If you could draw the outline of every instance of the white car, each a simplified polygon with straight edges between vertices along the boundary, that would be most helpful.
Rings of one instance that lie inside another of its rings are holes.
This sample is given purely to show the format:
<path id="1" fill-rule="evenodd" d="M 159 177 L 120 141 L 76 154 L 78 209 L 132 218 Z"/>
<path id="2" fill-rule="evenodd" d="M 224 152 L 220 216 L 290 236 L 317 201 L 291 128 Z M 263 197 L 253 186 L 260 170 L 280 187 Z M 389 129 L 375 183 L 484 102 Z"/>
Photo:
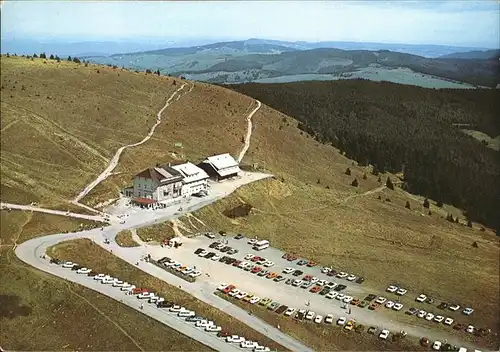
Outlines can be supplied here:
<path id="1" fill-rule="evenodd" d="M 391 308 L 394 310 L 399 311 L 403 308 L 403 304 L 399 303 L 395 303 L 393 307 Z"/>
<path id="2" fill-rule="evenodd" d="M 350 303 L 353 299 L 353 297 L 351 296 L 345 296 L 343 300 L 344 303 Z"/>
<path id="3" fill-rule="evenodd" d="M 231 291 L 229 293 L 230 296 L 234 297 L 240 293 L 241 292 L 240 290 L 235 288 L 236 289 L 234 289 Z"/>
<path id="4" fill-rule="evenodd" d="M 230 285 L 226 283 L 221 283 L 217 288 L 218 291 L 222 291 L 227 287 Z"/>
<path id="5" fill-rule="evenodd" d="M 449 308 L 450 310 L 455 311 L 456 311 L 460 309 L 460 305 L 456 304 L 452 305 L 450 305 Z"/>
<path id="6" fill-rule="evenodd" d="M 314 320 L 315 323 L 320 324 L 323 320 L 323 316 L 321 315 L 317 315 Z"/>
<path id="7" fill-rule="evenodd" d="M 432 346 L 432 350 L 433 349 L 437 351 L 439 351 L 441 347 L 442 343 L 439 341 L 435 341 Z"/>
<path id="8" fill-rule="evenodd" d="M 99 274 L 95 276 L 94 275 L 94 280 L 98 280 L 99 281 L 104 279 L 105 278 L 110 276 L 103 274 Z"/>
<path id="9" fill-rule="evenodd" d="M 257 242 L 259 241 L 256 239 L 249 239 L 247 243 L 251 245 L 253 245 Z"/>
<path id="10" fill-rule="evenodd" d="M 322 279 L 320 280 L 319 280 L 315 283 L 318 285 L 323 286 L 329 281 Z"/>
<path id="11" fill-rule="evenodd" d="M 226 336 L 226 342 L 233 343 L 240 343 L 246 341 L 246 339 L 237 335 Z"/>
<path id="12" fill-rule="evenodd" d="M 78 275 L 79 274 L 87 274 L 91 272 L 92 270 L 88 268 L 81 268 L 76 271 Z"/>
<path id="13" fill-rule="evenodd" d="M 249 340 L 240 343 L 240 345 L 241 348 L 247 348 L 252 349 L 257 347 L 258 345 L 258 343 L 253 341 L 247 341 Z"/>
<path id="14" fill-rule="evenodd" d="M 243 269 L 248 266 L 252 264 L 251 263 L 244 261 L 242 262 L 238 265 L 238 267 Z"/>
<path id="15" fill-rule="evenodd" d="M 64 268 L 72 268 L 78 264 L 68 261 L 62 264 L 63 269 Z"/>
<path id="16" fill-rule="evenodd" d="M 324 296 L 327 297 L 325 298 L 332 299 L 337 297 L 339 293 L 335 291 L 334 292 L 330 292 Z"/>
<path id="17" fill-rule="evenodd" d="M 339 272 L 336 276 L 339 278 L 345 278 L 350 274 L 343 272 Z"/>
<path id="18" fill-rule="evenodd" d="M 248 294 L 248 293 L 244 291 L 240 291 L 239 293 L 234 296 L 237 299 L 241 299 L 247 296 Z"/>
<path id="19" fill-rule="evenodd" d="M 183 273 L 181 274 L 188 275 L 194 271 L 193 268 L 189 267 L 187 268 L 181 272 Z"/>
<path id="20" fill-rule="evenodd" d="M 168 261 L 163 263 L 163 265 L 167 267 L 171 267 L 177 264 L 180 264 L 174 260 L 170 260 Z M 201 256 L 200 254 L 203 254 L 199 252 L 199 256 Z M 205 255 L 209 253 L 207 251 L 207 253 Z"/>
<path id="21" fill-rule="evenodd" d="M 156 294 L 147 292 L 143 292 L 137 295 L 138 300 L 139 299 L 149 299 L 156 296 L 154 295 Z"/>
<path id="22" fill-rule="evenodd" d="M 291 284 L 294 286 L 299 286 L 303 284 L 303 281 L 299 279 L 297 279 Z"/>
<path id="23" fill-rule="evenodd" d="M 418 317 L 421 318 L 425 318 L 425 317 L 427 314 L 427 312 L 423 310 L 420 310 L 417 314 Z"/>
<path id="24" fill-rule="evenodd" d="M 431 321 L 434 319 L 435 315 L 432 313 L 427 313 L 426 317 L 425 318 L 426 320 Z"/>
<path id="25" fill-rule="evenodd" d="M 328 267 L 323 267 L 321 271 L 322 273 L 327 274 L 330 272 L 331 272 L 332 269 Z"/>
<path id="26" fill-rule="evenodd" d="M 288 267 L 284 269 L 283 272 L 285 274 L 290 274 L 294 272 L 295 270 L 294 268 Z"/>
<path id="27" fill-rule="evenodd" d="M 172 305 L 174 306 L 170 307 L 169 311 L 172 312 L 176 313 L 182 311 L 180 310 L 185 310 L 185 308 L 178 305 Z"/>
<path id="28" fill-rule="evenodd" d="M 466 315 L 470 316 L 473 313 L 474 309 L 470 308 L 466 308 L 461 312 L 465 315 Z"/>
<path id="29" fill-rule="evenodd" d="M 296 309 L 294 308 L 288 308 L 284 313 L 285 316 L 290 316 L 296 312 Z"/>
<path id="30" fill-rule="evenodd" d="M 212 332 L 218 332 L 222 331 L 222 328 L 220 326 L 214 325 L 210 325 L 205 327 L 205 331 Z"/>
<path id="31" fill-rule="evenodd" d="M 330 283 L 329 281 L 326 285 L 326 287 L 330 287 L 328 288 L 333 289 L 337 286 L 338 286 L 338 284 L 332 281 Z"/>
<path id="32" fill-rule="evenodd" d="M 316 277 L 312 277 L 310 281 L 313 285 L 314 284 L 318 282 L 320 280 Z"/>
<path id="33" fill-rule="evenodd" d="M 473 325 L 468 325 L 467 329 L 465 330 L 469 333 L 473 333 L 475 329 Z"/>
<path id="34" fill-rule="evenodd" d="M 200 327 L 204 328 L 208 326 L 215 326 L 215 323 L 213 321 L 209 321 L 205 319 L 203 320 L 196 321 L 195 325 L 196 327 Z"/>
<path id="35" fill-rule="evenodd" d="M 110 277 L 106 277 L 108 278 L 104 278 L 101 282 L 101 283 L 106 284 L 111 284 L 115 282 L 116 280 L 117 282 L 117 279 Z"/>
<path id="36" fill-rule="evenodd" d="M 136 288 L 136 286 L 134 285 L 127 284 L 127 286 L 124 285 L 121 289 L 121 291 L 124 291 L 129 292 Z"/>
<path id="37" fill-rule="evenodd" d="M 347 279 L 349 281 L 353 281 L 357 279 L 357 276 L 356 275 L 352 275 L 352 274 L 348 276 Z"/>
<path id="38" fill-rule="evenodd" d="M 385 307 L 391 309 L 394 305 L 395 303 L 392 301 L 388 301 L 385 303 Z"/>
<path id="39" fill-rule="evenodd" d="M 209 252 L 207 250 L 203 250 L 197 255 L 200 257 L 205 257 Z"/>
<path id="40" fill-rule="evenodd" d="M 250 260 L 256 256 L 253 254 L 249 254 L 251 253 L 247 254 L 244 258 L 246 260 Z"/>
<path id="41" fill-rule="evenodd" d="M 196 313 L 194 311 L 186 310 L 182 310 L 178 312 L 178 316 L 181 317 L 192 317 L 196 316 Z"/>
<path id="42" fill-rule="evenodd" d="M 328 314 L 325 318 L 325 323 L 330 324 L 334 323 L 333 322 L 334 317 L 333 316 L 332 314 Z"/>
<path id="43" fill-rule="evenodd" d="M 341 293 L 339 293 L 336 297 L 337 300 L 342 301 L 344 299 L 345 295 Z"/>
<path id="44" fill-rule="evenodd" d="M 455 320 L 449 317 L 448 317 L 444 320 L 444 324 L 447 325 L 452 325 L 454 321 Z"/>
<path id="45" fill-rule="evenodd" d="M 312 311 L 308 311 L 305 317 L 306 320 L 312 320 L 316 314 L 316 313 Z"/>
<path id="46" fill-rule="evenodd" d="M 166 300 L 163 297 L 155 296 L 151 298 L 147 301 L 150 303 L 155 303 L 157 304 L 161 302 L 163 302 Z"/>
<path id="47" fill-rule="evenodd" d="M 340 317 L 337 321 L 337 325 L 343 326 L 343 324 L 344 326 L 347 320 L 345 317 Z"/>
<path id="48" fill-rule="evenodd" d="M 434 322 L 441 323 L 444 319 L 444 317 L 439 315 L 438 315 L 434 317 Z"/>
<path id="49" fill-rule="evenodd" d="M 382 339 L 386 340 L 388 337 L 390 333 L 388 330 L 382 330 L 379 335 L 379 338 Z"/>
<path id="50" fill-rule="evenodd" d="M 255 296 L 251 298 L 249 302 L 249 303 L 254 304 L 258 303 L 261 299 L 260 297 L 256 296 Z"/>
<path id="51" fill-rule="evenodd" d="M 258 345 L 260 346 L 255 347 L 253 351 L 256 352 L 270 352 L 270 348 L 266 346 L 262 346 Z"/>
<path id="52" fill-rule="evenodd" d="M 194 271 L 190 273 L 189 276 L 194 278 L 200 276 L 202 274 L 201 271 Z"/>
<path id="53" fill-rule="evenodd" d="M 122 287 L 126 282 L 119 280 L 115 280 L 112 284 L 113 287 Z"/>
<path id="54" fill-rule="evenodd" d="M 378 304 L 383 304 L 388 300 L 384 297 L 380 296 L 380 298 L 379 296 L 375 302 Z"/>
<path id="55" fill-rule="evenodd" d="M 420 294 L 416 299 L 417 302 L 425 302 L 427 300 L 427 296 L 423 294 Z"/>
<path id="56" fill-rule="evenodd" d="M 406 294 L 407 292 L 407 290 L 403 288 L 399 288 L 396 292 L 396 294 L 401 296 Z"/>
<path id="57" fill-rule="evenodd" d="M 395 293 L 398 289 L 398 287 L 393 285 L 389 285 L 391 286 L 387 287 L 386 291 L 391 293 Z"/>
<path id="58" fill-rule="evenodd" d="M 275 265 L 275 263 L 271 261 L 267 261 L 262 265 L 266 267 L 271 267 Z"/>

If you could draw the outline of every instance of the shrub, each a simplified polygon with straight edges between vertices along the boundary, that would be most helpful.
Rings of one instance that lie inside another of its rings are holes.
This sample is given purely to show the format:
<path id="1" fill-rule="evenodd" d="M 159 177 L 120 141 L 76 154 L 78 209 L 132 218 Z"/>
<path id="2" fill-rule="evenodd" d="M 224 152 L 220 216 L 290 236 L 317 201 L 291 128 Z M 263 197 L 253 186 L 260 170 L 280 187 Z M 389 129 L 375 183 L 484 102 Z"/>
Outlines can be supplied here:
<path id="1" fill-rule="evenodd" d="M 358 187 L 359 184 L 356 178 L 352 181 L 351 185 L 355 187 Z"/>

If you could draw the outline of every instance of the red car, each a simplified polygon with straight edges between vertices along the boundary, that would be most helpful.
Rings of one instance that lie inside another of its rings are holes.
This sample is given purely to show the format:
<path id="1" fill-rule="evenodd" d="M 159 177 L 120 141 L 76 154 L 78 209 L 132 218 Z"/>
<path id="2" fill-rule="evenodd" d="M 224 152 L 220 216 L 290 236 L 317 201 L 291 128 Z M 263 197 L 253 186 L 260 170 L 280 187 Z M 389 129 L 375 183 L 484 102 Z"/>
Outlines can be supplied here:
<path id="1" fill-rule="evenodd" d="M 317 265 L 315 262 L 311 261 L 310 260 L 307 264 L 307 267 L 313 267 Z"/>
<path id="2" fill-rule="evenodd" d="M 289 254 L 287 253 L 286 253 L 281 257 L 284 259 L 288 259 Z"/>
<path id="3" fill-rule="evenodd" d="M 237 265 L 241 264 L 242 261 L 241 260 L 237 260 L 231 265 L 235 266 L 239 266 Z"/>
<path id="4" fill-rule="evenodd" d="M 257 266 L 251 269 L 251 273 L 257 273 L 261 271 L 262 269 L 262 267 Z"/>
<path id="5" fill-rule="evenodd" d="M 237 288 L 233 285 L 230 285 L 226 287 L 222 292 L 225 294 L 227 294 L 235 288 Z"/>
<path id="6" fill-rule="evenodd" d="M 134 295 L 136 294 L 145 293 L 143 292 L 148 292 L 148 290 L 144 288 L 134 288 L 132 291 L 132 292 Z"/>
<path id="7" fill-rule="evenodd" d="M 315 286 L 310 289 L 311 294 L 312 293 L 317 293 L 323 289 L 323 287 L 318 285 Z"/>
<path id="8" fill-rule="evenodd" d="M 305 281 L 311 281 L 312 277 L 312 275 L 307 275 L 305 276 L 304 276 L 302 280 Z"/>
<path id="9" fill-rule="evenodd" d="M 261 257 L 257 256 L 256 256 L 252 258 L 251 259 L 252 262 L 256 262 L 262 259 Z"/>
<path id="10" fill-rule="evenodd" d="M 292 254 L 288 256 L 287 260 L 290 261 L 294 261 L 298 259 L 299 258 L 295 255 Z"/>

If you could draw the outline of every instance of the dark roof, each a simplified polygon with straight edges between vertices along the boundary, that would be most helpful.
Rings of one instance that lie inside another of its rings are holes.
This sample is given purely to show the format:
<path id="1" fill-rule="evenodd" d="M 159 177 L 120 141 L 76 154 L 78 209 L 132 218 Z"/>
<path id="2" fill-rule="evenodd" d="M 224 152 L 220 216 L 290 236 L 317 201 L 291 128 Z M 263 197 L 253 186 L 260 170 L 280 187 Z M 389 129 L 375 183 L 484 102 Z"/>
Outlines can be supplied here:
<path id="1" fill-rule="evenodd" d="M 160 166 L 146 169 L 137 174 L 135 177 L 140 177 L 153 180 L 157 183 L 161 183 L 160 181 L 166 178 L 167 180 L 162 183 L 166 184 L 174 182 L 181 181 L 183 177 L 180 172 L 172 168 L 168 165 L 162 165 Z"/>
<path id="2" fill-rule="evenodd" d="M 152 204 L 156 202 L 152 199 L 144 198 L 135 198 L 135 200 L 133 200 L 137 203 L 144 204 Z"/>

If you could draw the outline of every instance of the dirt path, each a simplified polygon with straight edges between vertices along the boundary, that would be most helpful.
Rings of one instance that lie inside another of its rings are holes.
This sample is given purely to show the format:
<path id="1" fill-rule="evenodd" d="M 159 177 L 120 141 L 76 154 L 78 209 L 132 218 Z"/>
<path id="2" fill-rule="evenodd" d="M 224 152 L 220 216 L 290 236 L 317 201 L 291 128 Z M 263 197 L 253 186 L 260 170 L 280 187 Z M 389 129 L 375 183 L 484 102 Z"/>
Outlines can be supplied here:
<path id="1" fill-rule="evenodd" d="M 257 100 L 256 99 L 257 105 L 257 106 L 247 117 L 247 133 L 244 139 L 244 146 L 239 155 L 237 160 L 239 164 L 240 163 L 250 146 L 250 142 L 251 138 L 253 125 L 252 124 L 252 118 L 255 113 L 261 108 L 261 102 Z"/>
<path id="2" fill-rule="evenodd" d="M 120 157 L 122 153 L 125 149 L 135 147 L 141 145 L 149 140 L 152 136 L 156 128 L 161 122 L 162 113 L 169 107 L 172 101 L 176 96 L 188 83 L 184 83 L 181 87 L 176 90 L 168 99 L 162 109 L 158 112 L 157 117 L 156 123 L 152 126 L 148 134 L 139 142 L 120 147 L 115 154 L 104 171 L 93 181 L 89 185 L 85 187 L 83 191 L 78 194 L 71 202 L 72 203 L 79 206 L 85 206 L 79 202 L 85 196 L 100 183 L 109 177 L 118 164 Z M 177 100 L 181 97 L 179 96 Z"/>
<path id="3" fill-rule="evenodd" d="M 88 215 L 70 212 L 66 212 L 58 210 L 49 209 L 28 205 L 23 205 L 8 203 L 0 202 L 1 209 L 14 209 L 39 212 L 50 214 L 59 215 L 65 216 L 84 219 L 89 220 L 102 222 L 105 221 L 104 217 L 96 215 Z"/>
<path id="4" fill-rule="evenodd" d="M 383 185 L 376 188 L 366 192 L 359 194 L 352 195 L 347 197 L 342 200 L 342 202 L 346 202 L 351 199 L 364 196 L 369 195 L 380 192 L 381 191 L 385 189 L 386 187 L 387 186 Z"/>

